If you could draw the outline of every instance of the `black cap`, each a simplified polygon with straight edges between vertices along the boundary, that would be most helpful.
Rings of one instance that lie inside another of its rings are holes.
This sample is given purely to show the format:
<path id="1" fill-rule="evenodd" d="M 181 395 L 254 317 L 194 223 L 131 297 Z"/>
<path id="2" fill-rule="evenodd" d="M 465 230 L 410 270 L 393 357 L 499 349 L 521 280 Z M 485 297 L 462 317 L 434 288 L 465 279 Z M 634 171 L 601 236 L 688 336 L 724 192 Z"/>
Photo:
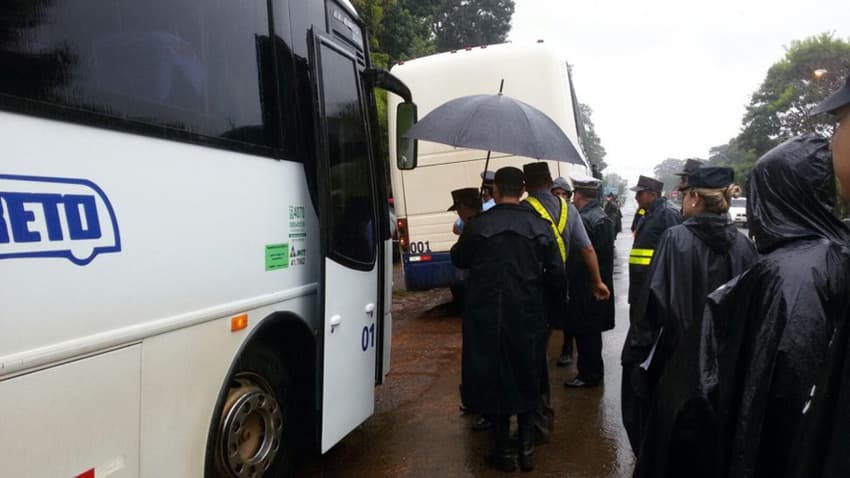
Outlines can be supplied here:
<path id="1" fill-rule="evenodd" d="M 483 184 L 486 186 L 492 186 L 494 182 L 495 178 L 495 172 L 491 170 L 487 170 L 480 173 L 480 174 L 482 181 L 483 179 Z"/>
<path id="2" fill-rule="evenodd" d="M 732 168 L 724 167 L 701 167 L 689 175 L 688 182 L 685 189 L 694 188 L 719 189 L 728 187 L 734 181 L 734 172 Z"/>
<path id="3" fill-rule="evenodd" d="M 810 115 L 813 116 L 825 113 L 833 113 L 845 106 L 850 105 L 850 77 L 848 77 L 844 85 L 834 92 L 827 98 L 817 105 Z"/>
<path id="4" fill-rule="evenodd" d="M 703 166 L 703 162 L 699 160 L 695 159 L 687 159 L 684 166 L 682 171 L 674 174 L 678 176 L 683 176 L 692 174 L 695 170 Z"/>
<path id="5" fill-rule="evenodd" d="M 663 190 L 664 183 L 653 178 L 648 177 L 641 175 L 639 178 L 637 185 L 631 188 L 632 191 L 638 192 L 646 190 L 657 192 L 660 194 Z"/>
<path id="6" fill-rule="evenodd" d="M 537 184 L 538 183 L 552 180 L 548 164 L 545 162 L 536 162 L 523 165 L 523 172 L 527 183 Z"/>
<path id="7" fill-rule="evenodd" d="M 459 206 L 463 205 L 474 208 L 480 207 L 480 191 L 476 188 L 464 188 L 451 191 L 453 203 L 446 211 L 453 211 L 457 210 Z"/>

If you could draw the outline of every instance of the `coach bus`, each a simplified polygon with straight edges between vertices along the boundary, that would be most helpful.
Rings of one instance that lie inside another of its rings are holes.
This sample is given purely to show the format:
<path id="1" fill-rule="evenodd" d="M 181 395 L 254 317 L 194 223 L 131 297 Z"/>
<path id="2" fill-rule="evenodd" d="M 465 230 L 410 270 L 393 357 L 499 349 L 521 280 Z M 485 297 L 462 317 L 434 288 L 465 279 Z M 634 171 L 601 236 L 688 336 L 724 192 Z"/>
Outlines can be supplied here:
<path id="1" fill-rule="evenodd" d="M 561 128 L 582 154 L 581 142 L 583 131 L 580 109 L 573 89 L 568 65 L 561 52 L 542 41 L 528 44 L 510 43 L 469 48 L 420 58 L 395 65 L 391 72 L 407 84 L 416 98 L 420 117 L 448 100 L 467 95 L 499 93 L 500 83 L 504 79 L 504 94 L 528 103 L 550 116 Z M 393 167 L 392 180 L 405 284 L 409 290 L 457 286 L 462 277 L 450 262 L 449 250 L 458 238 L 451 231 L 456 214 L 445 210 L 451 203 L 450 190 L 480 186 L 487 152 L 422 141 L 418 150 L 418 167 L 410 172 Z M 493 152 L 488 168 L 494 171 L 503 166 L 520 166 L 534 160 Z M 572 172 L 589 174 L 588 164 L 576 165 L 547 161 L 553 177 L 569 177 Z M 390 94 L 389 123 L 392 143 L 396 118 L 392 109 L 401 99 Z M 391 162 L 394 153 L 391 146 Z"/>
<path id="2" fill-rule="evenodd" d="M 408 88 L 386 71 L 371 69 L 364 25 L 348 0 L 29 0 L 0 6 L 0 331 L 0 475 L 12 477 L 275 477 L 288 475 L 300 451 L 327 450 L 374 412 L 374 388 L 388 372 L 390 345 L 391 240 L 387 206 L 390 167 L 381 158 L 375 103 L 376 87 L 402 96 L 400 128 L 407 130 L 417 117 Z M 402 138 L 398 146 L 403 168 L 415 167 L 415 143 Z"/>

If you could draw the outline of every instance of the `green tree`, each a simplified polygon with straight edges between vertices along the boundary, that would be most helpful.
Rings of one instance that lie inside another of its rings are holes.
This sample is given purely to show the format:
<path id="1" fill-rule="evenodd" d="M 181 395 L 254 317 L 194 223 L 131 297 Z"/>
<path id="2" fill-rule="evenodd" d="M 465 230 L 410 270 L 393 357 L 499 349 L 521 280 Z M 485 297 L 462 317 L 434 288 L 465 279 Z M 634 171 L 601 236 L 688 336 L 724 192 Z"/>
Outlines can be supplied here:
<path id="1" fill-rule="evenodd" d="M 686 160 L 672 158 L 668 158 L 655 166 L 654 171 L 656 179 L 664 183 L 664 192 L 669 196 L 679 183 L 681 178 L 675 174 L 682 171 Z"/>
<path id="2" fill-rule="evenodd" d="M 504 42 L 511 28 L 511 21 L 515 8 L 514 0 L 426 0 L 424 3 L 434 6 L 433 23 L 433 30 L 437 51 L 443 52 L 470 46 L 484 45 Z"/>
<path id="3" fill-rule="evenodd" d="M 710 166 L 714 166 L 731 167 L 735 172 L 735 180 L 737 184 L 743 185 L 757 157 L 753 151 L 746 151 L 740 147 L 739 142 L 737 138 L 733 138 L 726 144 L 710 148 L 709 153 L 709 157 L 706 164 Z"/>
<path id="4" fill-rule="evenodd" d="M 832 33 L 825 33 L 794 42 L 786 49 L 785 56 L 770 68 L 761 86 L 753 95 L 743 120 L 743 129 L 737 139 L 738 146 L 756 158 L 788 138 L 809 132 L 830 135 L 833 127 L 832 119 L 823 117 L 811 118 L 809 114 L 816 104 L 841 85 L 850 72 L 850 43 L 834 37 Z M 819 70 L 828 72 L 820 76 L 814 73 Z"/>
<path id="5" fill-rule="evenodd" d="M 592 165 L 596 165 L 597 170 L 601 172 L 607 168 L 607 163 L 605 162 L 606 150 L 602 145 L 601 140 L 595 131 L 595 127 L 592 118 L 592 110 L 587 104 L 579 103 L 580 114 L 584 129 L 582 137 L 582 144 L 588 160 Z"/>

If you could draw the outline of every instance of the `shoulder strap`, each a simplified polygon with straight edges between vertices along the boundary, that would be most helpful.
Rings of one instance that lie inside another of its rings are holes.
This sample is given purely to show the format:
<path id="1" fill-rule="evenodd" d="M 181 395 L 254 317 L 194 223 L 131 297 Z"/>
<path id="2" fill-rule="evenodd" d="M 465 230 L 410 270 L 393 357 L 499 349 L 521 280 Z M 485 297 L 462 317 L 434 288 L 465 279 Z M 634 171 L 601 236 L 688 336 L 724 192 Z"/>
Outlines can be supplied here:
<path id="1" fill-rule="evenodd" d="M 526 200 L 541 217 L 549 222 L 552 227 L 555 238 L 563 261 L 566 262 L 566 247 L 563 238 L 562 233 L 566 224 L 566 215 L 564 211 L 566 204 L 562 197 L 561 199 L 562 205 L 562 213 L 558 225 L 556 226 L 550 214 L 540 202 L 539 200 L 529 195 Z M 559 226 L 561 230 L 559 231 Z"/>

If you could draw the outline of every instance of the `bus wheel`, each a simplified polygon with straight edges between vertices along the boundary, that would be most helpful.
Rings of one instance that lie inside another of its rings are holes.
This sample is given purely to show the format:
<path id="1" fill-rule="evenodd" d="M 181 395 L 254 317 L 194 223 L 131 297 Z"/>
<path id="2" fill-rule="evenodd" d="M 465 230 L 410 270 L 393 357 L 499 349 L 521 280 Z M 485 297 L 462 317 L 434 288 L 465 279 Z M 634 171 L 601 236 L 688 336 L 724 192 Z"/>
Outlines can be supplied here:
<path id="1" fill-rule="evenodd" d="M 229 389 L 221 411 L 216 443 L 216 463 L 220 476 L 238 478 L 254 478 L 288 476 L 292 473 L 292 446 L 290 417 L 291 405 L 288 375 L 280 358 L 262 344 L 254 344 L 240 359 L 235 373 L 229 384 Z"/>

